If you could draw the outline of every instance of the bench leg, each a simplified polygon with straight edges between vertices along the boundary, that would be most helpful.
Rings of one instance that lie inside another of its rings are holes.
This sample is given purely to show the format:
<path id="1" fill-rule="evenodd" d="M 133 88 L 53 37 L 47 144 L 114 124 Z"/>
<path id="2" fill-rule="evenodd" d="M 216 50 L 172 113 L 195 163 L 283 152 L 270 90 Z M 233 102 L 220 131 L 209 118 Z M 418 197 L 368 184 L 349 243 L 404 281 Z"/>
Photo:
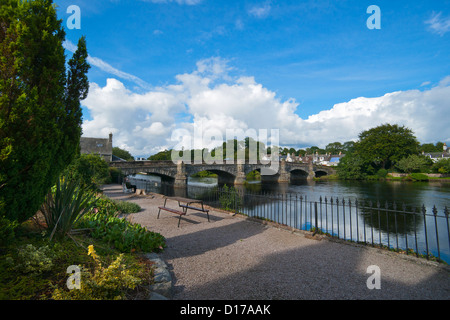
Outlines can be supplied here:
<path id="1" fill-rule="evenodd" d="M 157 219 L 159 219 L 161 209 L 159 209 Z"/>
<path id="2" fill-rule="evenodd" d="M 178 225 L 179 228 L 181 220 L 181 215 L 180 215 Z"/>
<path id="3" fill-rule="evenodd" d="M 206 212 L 208 220 L 209 223 L 210 221 L 209 217 L 209 213 L 207 210 Z M 204 211 L 205 212 L 203 204 L 203 201 L 202 203 L 202 211 Z"/>

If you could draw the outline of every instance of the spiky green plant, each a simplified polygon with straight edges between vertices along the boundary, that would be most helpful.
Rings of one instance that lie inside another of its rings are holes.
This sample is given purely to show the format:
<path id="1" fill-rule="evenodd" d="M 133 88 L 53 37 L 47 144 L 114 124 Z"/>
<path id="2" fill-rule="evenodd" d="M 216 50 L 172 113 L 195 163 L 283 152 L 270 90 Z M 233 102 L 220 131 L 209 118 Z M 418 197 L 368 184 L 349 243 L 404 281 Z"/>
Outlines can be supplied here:
<path id="1" fill-rule="evenodd" d="M 73 225 L 87 212 L 96 205 L 97 198 L 93 192 L 81 187 L 80 183 L 76 181 L 65 180 L 64 178 L 59 178 L 53 191 L 50 191 L 41 207 L 41 211 L 45 218 L 51 240 L 56 235 L 59 237 L 70 235 Z"/>

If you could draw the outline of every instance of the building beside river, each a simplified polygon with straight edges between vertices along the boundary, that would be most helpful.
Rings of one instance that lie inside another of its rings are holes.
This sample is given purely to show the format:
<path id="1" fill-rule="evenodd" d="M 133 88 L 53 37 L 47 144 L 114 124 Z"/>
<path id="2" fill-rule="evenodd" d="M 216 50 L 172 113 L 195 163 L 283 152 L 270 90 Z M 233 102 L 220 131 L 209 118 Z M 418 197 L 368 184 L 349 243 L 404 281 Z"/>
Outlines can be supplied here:
<path id="1" fill-rule="evenodd" d="M 113 160 L 112 149 L 112 138 L 113 136 L 111 132 L 108 138 L 104 138 L 82 137 L 80 139 L 80 152 L 84 154 L 96 154 L 101 156 L 104 160 L 109 162 Z"/>

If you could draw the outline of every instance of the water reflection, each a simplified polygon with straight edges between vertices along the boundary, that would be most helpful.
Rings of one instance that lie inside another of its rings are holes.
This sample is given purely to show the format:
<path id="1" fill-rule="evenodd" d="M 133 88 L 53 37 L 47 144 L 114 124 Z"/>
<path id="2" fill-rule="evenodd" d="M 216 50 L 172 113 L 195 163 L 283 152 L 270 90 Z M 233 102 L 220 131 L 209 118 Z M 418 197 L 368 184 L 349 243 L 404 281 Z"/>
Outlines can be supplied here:
<path id="1" fill-rule="evenodd" d="M 371 201 L 375 205 L 379 200 L 382 207 L 386 202 L 392 207 L 394 202 L 399 210 L 405 204 L 407 211 L 413 211 L 418 210 L 424 205 L 427 213 L 431 213 L 434 205 L 439 211 L 443 211 L 445 206 L 450 207 L 450 182 L 418 182 L 386 181 L 382 182 L 374 181 L 312 181 L 302 180 L 291 184 L 283 183 L 262 183 L 258 181 L 251 181 L 240 187 L 241 191 L 248 192 L 253 194 L 264 193 L 294 193 L 306 196 L 309 201 L 319 201 L 321 197 L 350 200 L 354 203 L 357 199 L 360 203 Z M 134 176 L 130 176 L 138 186 L 140 181 L 151 181 L 147 185 L 151 192 L 158 192 L 169 195 L 173 191 L 171 186 L 163 183 L 162 184 L 159 176 L 138 174 Z M 214 187 L 218 185 L 217 178 L 204 177 L 194 178 L 189 176 L 187 190 L 190 187 Z"/>

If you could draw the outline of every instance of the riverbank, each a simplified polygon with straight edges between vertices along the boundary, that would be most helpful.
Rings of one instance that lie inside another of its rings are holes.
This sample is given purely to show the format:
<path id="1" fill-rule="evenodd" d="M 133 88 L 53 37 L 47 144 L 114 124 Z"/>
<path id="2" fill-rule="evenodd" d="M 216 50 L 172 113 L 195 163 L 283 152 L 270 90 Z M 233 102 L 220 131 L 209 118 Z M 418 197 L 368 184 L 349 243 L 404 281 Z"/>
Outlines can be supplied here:
<path id="1" fill-rule="evenodd" d="M 411 174 L 399 173 L 389 173 L 384 177 L 380 177 L 375 175 L 369 176 L 365 179 L 357 180 L 355 181 L 394 181 L 417 182 L 450 182 L 450 175 L 438 174 L 416 173 Z M 327 175 L 313 179 L 316 181 L 351 181 L 353 180 L 339 178 L 337 174 Z"/>
<path id="2" fill-rule="evenodd" d="M 271 299 L 291 300 L 304 299 L 439 299 L 448 300 L 450 296 L 450 273 L 448 267 L 422 259 L 361 245 L 344 243 L 329 240 L 325 237 L 315 238 L 304 232 L 294 232 L 266 224 L 211 208 L 209 223 L 202 213 L 190 213 L 181 219 L 180 228 L 177 227 L 178 216 L 164 211 L 158 220 L 158 206 L 164 203 L 163 195 L 137 196 L 123 193 L 120 185 L 108 185 L 103 187 L 104 194 L 114 199 L 126 200 L 139 204 L 142 210 L 138 213 L 128 215 L 128 219 L 163 235 L 166 239 L 167 246 L 161 256 L 170 267 L 173 281 L 173 300 L 220 299 L 232 300 Z M 368 289 L 367 282 L 369 277 L 368 268 L 374 265 L 380 268 L 381 289 Z"/>

